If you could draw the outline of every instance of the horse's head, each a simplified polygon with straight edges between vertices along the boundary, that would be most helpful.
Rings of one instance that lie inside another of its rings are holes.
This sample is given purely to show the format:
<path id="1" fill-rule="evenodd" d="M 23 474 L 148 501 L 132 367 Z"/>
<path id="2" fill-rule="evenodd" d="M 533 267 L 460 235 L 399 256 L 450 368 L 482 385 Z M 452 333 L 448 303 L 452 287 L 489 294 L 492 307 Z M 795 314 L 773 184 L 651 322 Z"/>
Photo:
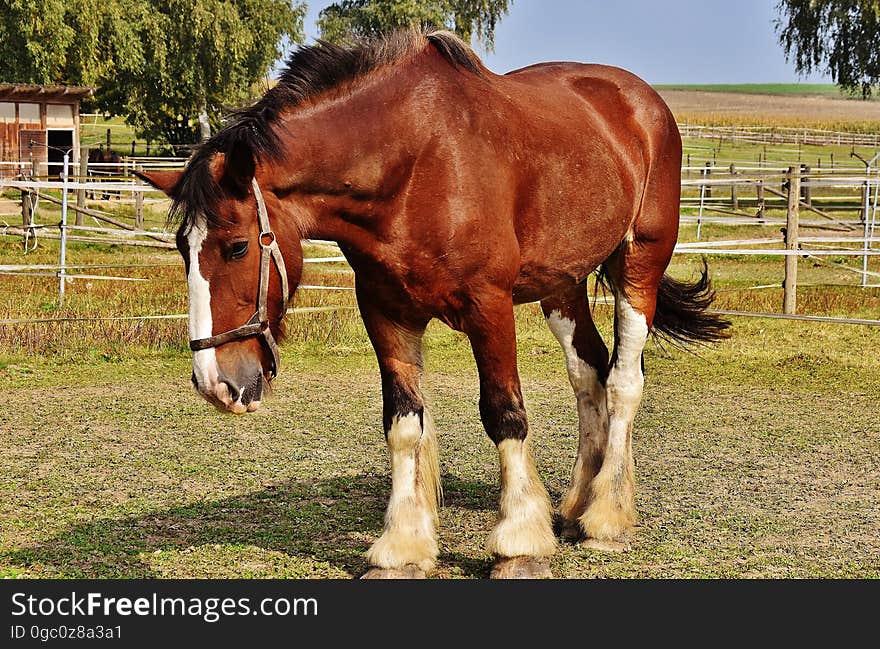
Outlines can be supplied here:
<path id="1" fill-rule="evenodd" d="M 140 177 L 165 193 L 174 200 L 174 209 L 184 217 L 177 233 L 177 247 L 185 263 L 189 295 L 189 331 L 193 360 L 192 382 L 199 394 L 222 410 L 240 414 L 259 408 L 265 387 L 277 373 L 278 355 L 276 342 L 282 335 L 281 324 L 288 301 L 299 282 L 302 269 L 302 250 L 298 231 L 292 220 L 280 218 L 281 205 L 273 193 L 261 189 L 254 179 L 252 166 L 243 173 L 229 165 L 224 154 L 214 154 L 203 159 L 194 158 L 186 170 L 139 173 Z"/>

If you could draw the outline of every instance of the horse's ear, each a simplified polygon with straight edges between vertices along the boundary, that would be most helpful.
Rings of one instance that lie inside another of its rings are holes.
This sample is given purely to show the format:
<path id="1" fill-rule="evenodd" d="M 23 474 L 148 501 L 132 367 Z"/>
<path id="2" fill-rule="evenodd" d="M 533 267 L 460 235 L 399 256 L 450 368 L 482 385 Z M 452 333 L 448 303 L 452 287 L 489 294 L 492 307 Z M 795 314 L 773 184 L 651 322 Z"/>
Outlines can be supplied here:
<path id="1" fill-rule="evenodd" d="M 167 170 L 165 171 L 153 171 L 149 172 L 137 171 L 133 172 L 136 176 L 164 193 L 168 196 L 173 198 L 175 193 L 176 188 L 183 173 L 181 170 Z"/>
<path id="2" fill-rule="evenodd" d="M 249 192 L 251 183 L 255 172 L 255 160 L 253 154 L 245 145 L 234 145 L 228 153 L 219 153 L 214 155 L 211 161 L 211 170 L 215 180 L 219 185 L 239 196 L 244 196 Z"/>

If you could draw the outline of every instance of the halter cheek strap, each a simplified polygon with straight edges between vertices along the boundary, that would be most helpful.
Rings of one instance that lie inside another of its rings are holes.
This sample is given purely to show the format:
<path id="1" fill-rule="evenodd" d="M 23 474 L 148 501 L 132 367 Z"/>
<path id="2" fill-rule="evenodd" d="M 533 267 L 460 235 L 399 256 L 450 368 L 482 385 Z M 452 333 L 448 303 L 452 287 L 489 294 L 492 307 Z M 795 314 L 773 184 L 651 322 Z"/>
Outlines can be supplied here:
<path id="1" fill-rule="evenodd" d="M 256 311 L 245 324 L 237 328 L 209 337 L 190 341 L 190 350 L 195 351 L 218 347 L 229 342 L 259 335 L 271 354 L 273 362 L 269 372 L 270 378 L 275 378 L 280 362 L 279 349 L 269 326 L 268 307 L 268 292 L 270 261 L 274 261 L 280 277 L 282 296 L 282 313 L 286 310 L 289 294 L 289 286 L 285 263 L 274 233 L 271 228 L 264 200 L 256 178 L 253 178 L 252 185 L 257 204 L 258 223 L 260 231 L 258 240 L 261 251 L 257 305 Z"/>

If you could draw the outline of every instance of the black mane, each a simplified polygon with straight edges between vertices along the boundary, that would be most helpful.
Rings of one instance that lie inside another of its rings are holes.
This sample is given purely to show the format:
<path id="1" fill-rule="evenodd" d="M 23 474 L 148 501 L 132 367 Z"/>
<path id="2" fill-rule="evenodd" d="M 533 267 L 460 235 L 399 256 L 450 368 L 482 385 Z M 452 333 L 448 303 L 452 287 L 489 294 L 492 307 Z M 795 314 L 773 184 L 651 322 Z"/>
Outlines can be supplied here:
<path id="1" fill-rule="evenodd" d="M 450 64 L 482 77 L 484 69 L 477 55 L 462 41 L 452 33 L 444 31 L 400 30 L 387 35 L 355 41 L 345 47 L 320 40 L 315 45 L 299 47 L 291 56 L 277 84 L 253 105 L 233 113 L 230 124 L 196 148 L 174 192 L 169 221 L 181 221 L 181 227 L 187 230 L 201 218 L 207 218 L 209 223 L 217 223 L 216 206 L 221 197 L 221 191 L 211 172 L 210 161 L 215 154 L 223 153 L 252 165 L 257 161 L 277 159 L 281 155 L 280 140 L 271 126 L 282 112 L 341 85 L 355 80 L 378 68 L 395 63 L 430 44 L 438 50 Z"/>

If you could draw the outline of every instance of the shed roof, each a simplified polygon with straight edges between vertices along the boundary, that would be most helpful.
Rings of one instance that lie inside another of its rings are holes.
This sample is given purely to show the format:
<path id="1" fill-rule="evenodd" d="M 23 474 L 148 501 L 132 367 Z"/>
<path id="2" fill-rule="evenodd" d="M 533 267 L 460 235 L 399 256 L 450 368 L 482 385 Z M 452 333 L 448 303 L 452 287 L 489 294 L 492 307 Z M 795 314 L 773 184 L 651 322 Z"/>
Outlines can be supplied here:
<path id="1" fill-rule="evenodd" d="M 66 103 L 74 103 L 92 94 L 95 89 L 88 87 L 57 85 L 47 85 L 12 83 L 0 83 L 0 101 L 44 101 Z"/>

